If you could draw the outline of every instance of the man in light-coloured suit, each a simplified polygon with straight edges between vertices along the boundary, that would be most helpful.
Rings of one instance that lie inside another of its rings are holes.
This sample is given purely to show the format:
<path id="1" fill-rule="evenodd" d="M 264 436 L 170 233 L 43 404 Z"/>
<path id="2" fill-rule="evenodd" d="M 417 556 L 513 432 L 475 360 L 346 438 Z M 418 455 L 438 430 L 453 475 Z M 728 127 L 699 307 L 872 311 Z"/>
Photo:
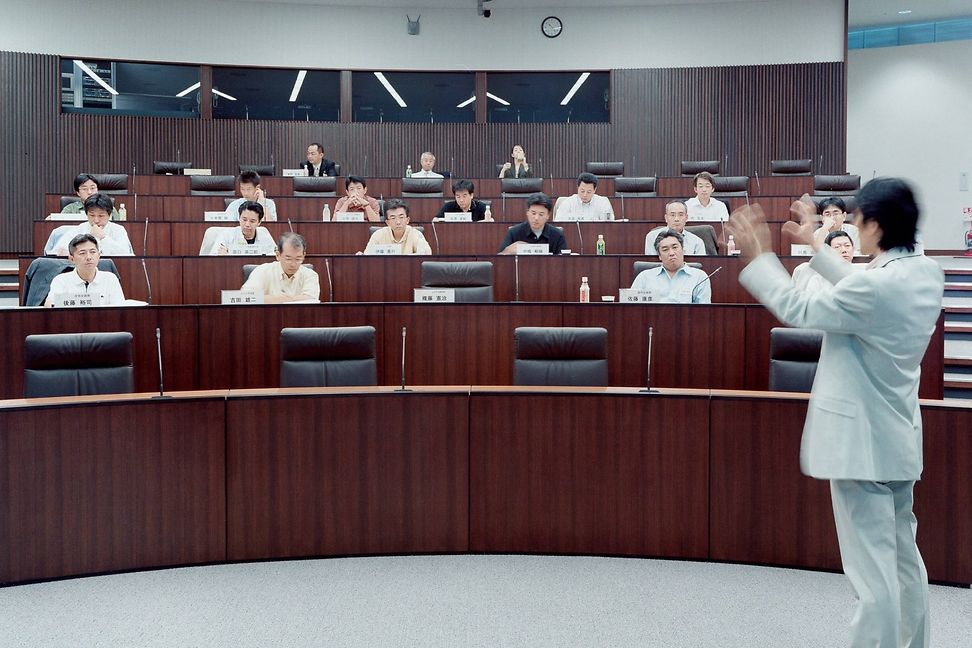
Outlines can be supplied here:
<path id="1" fill-rule="evenodd" d="M 941 267 L 915 247 L 918 210 L 911 188 L 899 179 L 879 178 L 866 184 L 858 194 L 857 220 L 862 251 L 875 257 L 864 272 L 855 272 L 830 247 L 813 240 L 811 223 L 800 229 L 802 238 L 817 249 L 810 266 L 834 285 L 828 289 L 812 292 L 796 289 L 771 249 L 770 234 L 758 206 L 735 212 L 728 226 L 748 263 L 738 280 L 780 320 L 792 326 L 823 329 L 825 334 L 801 444 L 801 471 L 814 478 L 829 479 L 843 567 L 858 595 L 858 608 L 852 622 L 852 647 L 927 647 L 929 639 L 927 574 L 915 541 L 917 521 L 912 511 L 914 483 L 922 472 L 922 430 L 918 399 L 920 364 L 942 308 L 944 277 Z M 803 203 L 794 203 L 795 212 L 814 209 Z"/>

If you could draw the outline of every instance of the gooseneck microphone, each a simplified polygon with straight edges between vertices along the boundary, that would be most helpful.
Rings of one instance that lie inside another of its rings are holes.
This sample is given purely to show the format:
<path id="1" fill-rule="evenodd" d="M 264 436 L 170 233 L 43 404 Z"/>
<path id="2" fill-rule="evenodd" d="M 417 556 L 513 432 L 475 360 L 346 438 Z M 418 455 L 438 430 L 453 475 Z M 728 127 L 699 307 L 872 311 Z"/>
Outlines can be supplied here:
<path id="1" fill-rule="evenodd" d="M 133 162 L 132 167 L 132 182 L 133 200 L 133 204 L 132 221 L 137 217 L 137 202 L 138 194 L 136 184 L 137 176 L 136 167 L 136 163 Z"/>
<path id="2" fill-rule="evenodd" d="M 156 327 L 156 338 L 157 356 L 159 371 L 159 394 L 152 399 L 171 399 L 172 397 L 164 394 L 163 366 L 161 348 L 161 337 L 160 328 Z"/>
<path id="3" fill-rule="evenodd" d="M 648 333 L 647 358 L 646 381 L 646 387 L 638 392 L 643 393 L 659 393 L 655 390 L 651 389 L 651 367 L 652 355 L 653 333 L 653 327 L 649 326 Z"/>
<path id="4" fill-rule="evenodd" d="M 143 257 L 141 260 L 142 267 L 147 289 L 147 300 L 149 305 L 153 305 L 152 289 L 150 279 L 147 270 L 145 258 Z"/>
<path id="5" fill-rule="evenodd" d="M 579 221 L 575 221 L 575 223 L 580 243 L 580 254 L 584 255 L 584 241 L 581 228 Z"/>
<path id="6" fill-rule="evenodd" d="M 622 221 L 627 221 L 625 213 L 625 206 L 624 195 L 622 192 L 620 195 Z"/>
<path id="7" fill-rule="evenodd" d="M 440 254 L 440 250 L 439 239 L 437 235 L 436 224 L 434 218 L 431 222 L 431 227 L 433 234 L 436 246 L 436 250 L 435 254 L 438 255 Z"/>
<path id="8" fill-rule="evenodd" d="M 403 324 L 402 331 L 402 345 L 401 368 L 401 387 L 397 391 L 406 392 L 411 390 L 406 388 L 406 326 Z"/>
<path id="9" fill-rule="evenodd" d="M 329 259 L 325 257 L 325 265 L 326 271 L 329 287 L 329 301 L 332 302 L 334 301 L 334 290 L 333 285 L 329 263 Z"/>
<path id="10" fill-rule="evenodd" d="M 291 221 L 291 220 L 288 216 L 287 221 L 288 225 L 291 233 L 294 233 L 294 230 Z"/>
<path id="11" fill-rule="evenodd" d="M 711 277 L 723 269 L 723 266 L 720 266 L 710 273 L 703 279 L 698 282 L 692 289 L 692 295 L 694 299 L 695 294 L 695 290 L 700 286 L 710 280 Z"/>
<path id="12" fill-rule="evenodd" d="M 518 259 L 518 255 L 514 255 L 515 277 L 515 283 L 514 290 L 515 288 L 514 297 L 514 301 L 519 301 L 519 278 Z"/>
<path id="13" fill-rule="evenodd" d="M 143 257 L 147 256 L 147 245 L 149 225 L 149 220 L 147 217 L 145 220 L 143 236 Z"/>

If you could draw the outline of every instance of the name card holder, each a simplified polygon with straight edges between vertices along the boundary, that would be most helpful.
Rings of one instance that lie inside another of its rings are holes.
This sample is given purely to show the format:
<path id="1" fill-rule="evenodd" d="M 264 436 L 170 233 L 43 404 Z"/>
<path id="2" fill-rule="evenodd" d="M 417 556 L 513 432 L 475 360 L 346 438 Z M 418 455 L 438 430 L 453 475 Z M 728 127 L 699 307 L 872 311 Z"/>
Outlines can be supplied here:
<path id="1" fill-rule="evenodd" d="M 228 247 L 228 255 L 233 256 L 262 256 L 272 254 L 273 250 L 268 248 L 270 246 L 254 244 L 253 245 L 245 244 L 235 244 Z"/>
<path id="2" fill-rule="evenodd" d="M 61 293 L 55 294 L 52 298 L 52 302 L 55 307 L 98 307 L 102 306 L 102 297 L 100 293 L 78 292 L 72 292 L 70 293 Z"/>
<path id="3" fill-rule="evenodd" d="M 87 220 L 86 214 L 82 212 L 83 213 L 51 213 L 44 219 L 50 221 L 67 221 L 78 222 Z"/>
<path id="4" fill-rule="evenodd" d="M 335 212 L 333 221 L 338 222 L 365 222 L 365 216 L 364 212 L 351 212 L 343 211 L 341 212 Z"/>
<path id="5" fill-rule="evenodd" d="M 282 169 L 282 177 L 304 177 L 308 176 L 308 171 L 304 168 L 297 168 L 295 169 Z"/>
<path id="6" fill-rule="evenodd" d="M 418 303 L 455 303 L 455 290 L 451 288 L 414 288 L 413 302 Z"/>
<path id="7" fill-rule="evenodd" d="M 693 216 L 688 216 L 686 221 L 697 222 L 728 222 L 728 216 L 712 217 L 705 215 L 698 215 Z"/>
<path id="8" fill-rule="evenodd" d="M 549 244 L 541 244 L 543 243 L 532 244 L 520 242 L 517 246 L 516 251 L 516 255 L 550 255 Z"/>
<path id="9" fill-rule="evenodd" d="M 212 175 L 212 170 L 208 168 L 184 168 L 183 171 L 183 175 L 188 176 L 208 176 Z"/>
<path id="10" fill-rule="evenodd" d="M 568 213 L 563 215 L 558 214 L 557 218 L 555 220 L 559 222 L 582 222 L 600 220 L 592 213 L 583 213 L 579 214 L 575 213 Z"/>
<path id="11" fill-rule="evenodd" d="M 813 250 L 810 245 L 800 244 L 791 244 L 791 248 L 790 252 L 791 256 L 800 256 L 802 257 L 813 256 Z"/>
<path id="12" fill-rule="evenodd" d="M 238 290 L 221 290 L 221 304 L 226 305 L 241 305 L 264 304 L 264 294 L 258 292 Z"/>
<path id="13" fill-rule="evenodd" d="M 618 301 L 621 303 L 648 303 L 652 301 L 652 294 L 650 290 L 643 290 L 637 289 L 623 288 L 619 290 L 619 297 Z"/>
<path id="14" fill-rule="evenodd" d="M 204 211 L 204 221 L 209 222 L 239 221 L 239 217 L 228 213 L 224 211 Z"/>
<path id="15" fill-rule="evenodd" d="M 372 251 L 368 253 L 371 255 L 402 255 L 402 248 L 400 244 L 391 243 L 393 244 L 380 244 L 373 246 Z"/>
<path id="16" fill-rule="evenodd" d="M 471 212 L 446 212 L 444 215 L 445 222 L 472 222 L 472 216 Z"/>

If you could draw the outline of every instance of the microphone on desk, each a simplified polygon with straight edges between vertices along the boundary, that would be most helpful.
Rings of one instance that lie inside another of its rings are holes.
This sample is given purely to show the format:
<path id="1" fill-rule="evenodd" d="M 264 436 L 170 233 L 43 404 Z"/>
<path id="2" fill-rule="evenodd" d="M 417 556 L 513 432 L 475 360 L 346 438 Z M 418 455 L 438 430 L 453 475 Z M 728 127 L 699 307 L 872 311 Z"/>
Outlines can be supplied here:
<path id="1" fill-rule="evenodd" d="M 621 209 L 622 217 L 622 221 L 627 221 L 625 212 L 625 208 L 624 193 L 620 194 Z"/>
<path id="2" fill-rule="evenodd" d="M 515 277 L 515 284 L 514 301 L 519 301 L 519 280 L 518 259 L 518 255 L 514 255 Z"/>
<path id="3" fill-rule="evenodd" d="M 329 263 L 329 258 L 324 258 L 329 287 L 329 301 L 332 302 L 334 301 L 334 292 L 333 285 Z"/>
<path id="4" fill-rule="evenodd" d="M 646 380 L 646 387 L 638 392 L 641 393 L 658 393 L 657 391 L 650 388 L 651 379 L 651 365 L 652 355 L 653 333 L 653 327 L 649 326 L 648 331 L 647 361 Z"/>
<path id="5" fill-rule="evenodd" d="M 824 158 L 824 154 L 822 153 L 819 158 L 818 164 L 818 168 L 817 172 L 818 174 L 822 174 L 823 164 Z"/>
<path id="6" fill-rule="evenodd" d="M 577 231 L 580 242 L 580 254 L 583 255 L 584 253 L 584 242 L 582 232 L 580 225 L 580 221 L 575 221 Z"/>
<path id="7" fill-rule="evenodd" d="M 411 390 L 406 388 L 406 326 L 403 324 L 402 331 L 402 345 L 401 368 L 401 387 L 397 391 L 406 392 Z"/>
<path id="8" fill-rule="evenodd" d="M 723 172 L 726 173 L 728 172 L 728 163 L 729 153 L 727 152 L 724 157 L 724 163 Z"/>
<path id="9" fill-rule="evenodd" d="M 454 160 L 454 156 L 450 156 L 450 170 L 451 178 L 453 179 L 457 177 Z"/>
<path id="10" fill-rule="evenodd" d="M 761 186 L 759 178 L 758 171 L 756 171 L 755 174 L 755 178 L 757 186 L 757 190 L 761 193 Z"/>
<path id="11" fill-rule="evenodd" d="M 711 277 L 723 269 L 723 266 L 720 266 L 710 273 L 702 280 L 701 280 L 693 287 L 692 292 L 693 299 L 694 297 L 695 290 L 700 286 L 710 280 Z"/>
<path id="12" fill-rule="evenodd" d="M 291 221 L 291 220 L 288 216 L 287 221 L 288 225 L 291 233 L 294 233 L 294 230 Z"/>
<path id="13" fill-rule="evenodd" d="M 160 382 L 159 387 L 159 394 L 152 399 L 171 399 L 172 397 L 164 394 L 163 366 L 161 348 L 161 337 L 160 328 L 156 327 L 156 338 L 157 356 L 159 371 L 159 378 Z"/>
<path id="14" fill-rule="evenodd" d="M 440 255 L 440 251 L 439 240 L 437 234 L 435 219 L 433 218 L 431 222 L 431 226 L 436 246 L 436 255 Z"/>
<path id="15" fill-rule="evenodd" d="M 148 296 L 147 299 L 149 305 L 153 305 L 152 289 L 150 280 L 146 265 L 144 256 L 141 260 L 141 263 L 146 284 Z"/>
<path id="16" fill-rule="evenodd" d="M 149 220 L 147 217 L 145 220 L 143 236 L 143 257 L 147 256 L 147 245 L 149 225 Z"/>
<path id="17" fill-rule="evenodd" d="M 132 178 L 133 204 L 132 219 L 135 220 L 137 213 L 137 199 L 138 195 L 136 185 L 137 174 L 136 169 L 136 165 L 133 161 L 132 168 Z"/>

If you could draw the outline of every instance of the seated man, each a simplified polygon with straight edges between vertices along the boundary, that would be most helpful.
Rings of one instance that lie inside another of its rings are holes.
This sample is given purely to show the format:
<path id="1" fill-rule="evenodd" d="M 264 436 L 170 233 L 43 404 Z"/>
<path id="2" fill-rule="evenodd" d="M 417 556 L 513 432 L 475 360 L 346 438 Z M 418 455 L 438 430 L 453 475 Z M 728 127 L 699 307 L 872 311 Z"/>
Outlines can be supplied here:
<path id="1" fill-rule="evenodd" d="M 822 227 L 816 230 L 813 235 L 818 242 L 813 245 L 817 246 L 821 243 L 828 246 L 837 251 L 841 259 L 847 263 L 852 265 L 854 254 L 854 243 L 848 232 L 839 230 L 831 232 Z M 821 275 L 811 268 L 809 262 L 805 262 L 796 267 L 792 274 L 792 281 L 794 286 L 803 289 L 813 291 L 821 290 L 834 285 L 829 282 Z M 865 263 L 851 266 L 856 269 L 866 269 Z"/>
<path id="2" fill-rule="evenodd" d="M 45 250 L 46 254 L 54 253 L 59 256 L 65 256 L 69 254 L 69 243 L 80 234 L 91 234 L 97 242 L 102 256 L 135 256 L 125 227 L 110 221 L 110 214 L 113 207 L 111 198 L 107 194 L 96 193 L 89 196 L 84 203 L 84 208 L 87 218 L 87 222 L 82 223 L 75 227 L 71 227 Z"/>
<path id="3" fill-rule="evenodd" d="M 689 218 L 694 220 L 715 221 L 724 221 L 728 219 L 728 209 L 726 204 L 716 199 L 711 197 L 715 182 L 713 176 L 707 172 L 701 172 L 694 177 L 693 184 L 696 196 L 687 200 L 685 204 Z"/>
<path id="4" fill-rule="evenodd" d="M 308 146 L 306 154 L 307 161 L 300 166 L 308 171 L 308 175 L 314 177 L 337 176 L 336 166 L 334 162 L 324 157 L 324 150 L 321 144 L 315 142 Z"/>
<path id="5" fill-rule="evenodd" d="M 224 255 L 229 254 L 232 248 L 247 245 L 255 245 L 260 246 L 263 254 L 272 254 L 276 247 L 272 237 L 267 229 L 259 225 L 263 222 L 264 213 L 262 205 L 256 202 L 244 202 L 238 207 L 239 221 L 240 225 L 232 228 L 224 228 L 216 238 L 205 255 Z"/>
<path id="6" fill-rule="evenodd" d="M 44 305 L 53 308 L 58 295 L 70 295 L 87 294 L 100 296 L 100 305 L 122 305 L 125 299 L 118 279 L 113 273 L 100 271 L 97 266 L 100 259 L 99 244 L 93 235 L 84 233 L 76 236 L 68 243 L 68 260 L 75 265 L 74 270 L 57 275 L 51 282 L 49 292 Z"/>
<path id="7" fill-rule="evenodd" d="M 828 232 L 833 232 L 842 231 L 847 232 L 851 239 L 855 250 L 860 250 L 859 230 L 856 226 L 850 223 L 845 223 L 846 213 L 846 206 L 844 201 L 839 197 L 827 197 L 822 200 L 817 207 L 819 213 L 822 218 L 821 228 Z"/>
<path id="8" fill-rule="evenodd" d="M 60 213 L 79 214 L 84 213 L 84 201 L 91 195 L 98 192 L 98 186 L 94 175 L 83 173 L 77 176 L 74 180 L 74 189 L 80 200 L 67 204 Z M 121 220 L 118 213 L 113 206 L 110 215 L 110 220 Z"/>
<path id="9" fill-rule="evenodd" d="M 600 220 L 615 220 L 615 215 L 610 201 L 607 197 L 596 195 L 597 177 L 592 173 L 581 173 L 577 179 L 577 193 L 560 201 L 556 210 L 555 221 Z"/>
<path id="10" fill-rule="evenodd" d="M 548 244 L 550 254 L 559 254 L 566 247 L 564 234 L 560 229 L 548 223 L 552 210 L 552 203 L 549 197 L 543 193 L 533 193 L 527 199 L 526 221 L 508 229 L 505 237 L 499 249 L 498 254 L 516 254 L 519 243 L 538 244 Z"/>
<path id="11" fill-rule="evenodd" d="M 413 172 L 412 177 L 419 178 L 443 178 L 444 176 L 438 173 L 433 170 L 436 160 L 435 156 L 430 152 L 426 151 L 421 154 L 420 160 L 421 170 L 416 172 Z"/>
<path id="12" fill-rule="evenodd" d="M 462 179 L 453 183 L 452 188 L 454 195 L 454 200 L 446 202 L 435 216 L 435 221 L 444 219 L 446 213 L 470 213 L 473 221 L 485 221 L 488 204 L 474 198 L 474 185 L 472 181 Z"/>
<path id="13" fill-rule="evenodd" d="M 685 265 L 683 249 L 683 237 L 679 232 L 671 229 L 661 232 L 656 241 L 658 257 L 663 265 L 643 271 L 634 279 L 631 289 L 650 290 L 652 294 L 652 301 L 666 303 L 680 303 L 711 304 L 711 285 L 706 274 L 701 270 Z"/>
<path id="14" fill-rule="evenodd" d="M 409 225 L 409 209 L 407 204 L 403 199 L 393 198 L 387 201 L 385 207 L 387 227 L 383 227 L 372 234 L 363 254 L 375 254 L 377 245 L 385 245 L 396 244 L 401 246 L 401 255 L 431 255 L 432 251 L 422 232 Z"/>
<path id="15" fill-rule="evenodd" d="M 367 221 L 380 222 L 380 206 L 377 200 L 367 195 L 367 182 L 363 177 L 351 175 L 346 178 L 345 184 L 347 195 L 340 198 L 337 202 L 335 208 L 335 213 L 344 212 L 363 212 Z"/>
<path id="16" fill-rule="evenodd" d="M 277 215 L 274 201 L 266 197 L 264 192 L 260 186 L 262 177 L 254 171 L 243 171 L 239 177 L 240 192 L 242 197 L 235 200 L 226 207 L 226 214 L 234 217 L 239 214 L 239 208 L 245 202 L 258 202 L 263 208 L 265 221 L 272 222 L 277 221 Z"/>
<path id="17" fill-rule="evenodd" d="M 276 256 L 276 261 L 260 265 L 253 270 L 241 289 L 264 294 L 264 303 L 281 303 L 293 301 L 304 301 L 319 300 L 320 294 L 319 277 L 315 271 L 303 265 L 306 253 L 306 242 L 303 236 L 292 232 L 287 232 L 278 238 Z"/>
<path id="18" fill-rule="evenodd" d="M 669 230 L 675 231 L 683 237 L 683 253 L 692 256 L 707 254 L 703 240 L 691 232 L 685 230 L 687 219 L 687 212 L 686 205 L 678 200 L 667 203 L 665 215 L 666 226 L 653 229 L 646 235 L 645 244 L 645 255 L 652 255 L 656 254 L 656 247 L 657 237 L 663 232 Z"/>

